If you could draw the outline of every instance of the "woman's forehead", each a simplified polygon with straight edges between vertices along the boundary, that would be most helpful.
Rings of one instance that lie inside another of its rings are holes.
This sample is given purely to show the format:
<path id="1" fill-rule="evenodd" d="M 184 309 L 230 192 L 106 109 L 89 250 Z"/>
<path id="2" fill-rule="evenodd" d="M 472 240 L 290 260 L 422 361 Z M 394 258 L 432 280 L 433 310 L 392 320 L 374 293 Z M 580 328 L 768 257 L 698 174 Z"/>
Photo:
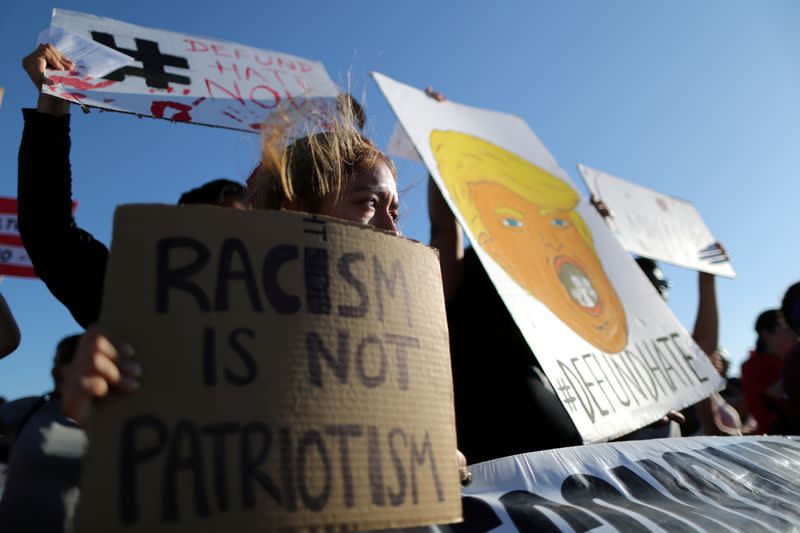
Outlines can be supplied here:
<path id="1" fill-rule="evenodd" d="M 356 173 L 350 187 L 351 190 L 374 190 L 374 192 L 381 192 L 388 191 L 396 194 L 397 189 L 395 176 L 387 165 L 378 159 L 377 161 L 367 166 L 361 166 Z"/>

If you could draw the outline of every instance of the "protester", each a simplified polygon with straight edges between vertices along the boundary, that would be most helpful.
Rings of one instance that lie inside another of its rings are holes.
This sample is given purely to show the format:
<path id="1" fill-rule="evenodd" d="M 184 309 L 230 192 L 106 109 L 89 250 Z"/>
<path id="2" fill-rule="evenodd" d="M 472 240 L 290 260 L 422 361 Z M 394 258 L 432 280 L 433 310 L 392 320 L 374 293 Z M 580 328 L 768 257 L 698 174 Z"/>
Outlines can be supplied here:
<path id="1" fill-rule="evenodd" d="M 795 283 L 787 289 L 782 301 L 781 312 L 783 316 L 795 335 L 794 347 L 790 350 L 784 359 L 783 374 L 783 388 L 785 400 L 781 423 L 778 429 L 785 434 L 800 435 L 800 345 L 797 341 L 797 337 L 800 333 L 800 283 Z"/>
<path id="2" fill-rule="evenodd" d="M 694 408 L 685 411 L 688 421 L 683 434 L 718 435 L 741 435 L 743 423 L 738 413 L 720 394 L 715 392 L 705 399 L 695 404 Z M 698 272 L 698 293 L 699 297 L 698 308 L 692 335 L 694 341 L 707 355 L 712 364 L 716 356 L 719 371 L 724 369 L 718 346 L 719 334 L 719 318 L 716 296 L 715 275 L 703 272 Z M 636 258 L 637 263 L 662 297 L 666 300 L 668 296 L 669 283 L 656 263 L 649 258 Z M 727 258 L 727 254 L 722 246 L 717 242 L 716 247 L 720 258 Z M 674 436 L 674 427 L 668 436 Z M 656 435 L 651 435 L 647 438 L 655 438 Z"/>
<path id="3" fill-rule="evenodd" d="M 759 433 L 773 433 L 773 427 L 778 421 L 783 408 L 784 398 L 782 383 L 784 357 L 797 341 L 797 336 L 788 325 L 779 309 L 770 309 L 761 313 L 756 320 L 755 329 L 757 336 L 756 346 L 742 366 L 741 371 L 742 389 L 749 409 L 757 423 L 754 432 Z"/>
<path id="4" fill-rule="evenodd" d="M 23 109 L 25 124 L 19 154 L 18 185 L 18 215 L 19 231 L 37 276 L 44 281 L 54 296 L 66 306 L 80 325 L 86 327 L 96 321 L 100 310 L 108 253 L 107 247 L 77 225 L 72 215 L 71 175 L 69 158 L 70 144 L 70 119 L 68 102 L 40 92 L 36 109 Z M 245 189 L 238 183 L 227 180 L 215 180 L 181 195 L 179 204 L 207 204 L 243 208 L 246 203 Z M 74 64 L 50 44 L 40 46 L 23 59 L 23 67 L 38 91 L 43 81 L 45 68 L 66 69 L 73 68 Z"/>
<path id="5" fill-rule="evenodd" d="M 397 221 L 399 210 L 396 173 L 393 163 L 372 142 L 357 131 L 351 121 L 342 119 L 335 129 L 301 138 L 283 149 L 279 136 L 265 136 L 259 173 L 251 181 L 250 197 L 254 208 L 292 210 L 324 215 L 372 226 L 399 236 Z M 125 393 L 137 390 L 140 369 L 121 355 L 132 351 L 127 347 L 123 350 L 111 343 L 98 327 L 90 327 L 80 343 L 77 360 L 71 369 L 63 404 L 65 414 L 82 425 L 89 418 L 93 399 L 104 397 L 117 388 Z"/>
<path id="6" fill-rule="evenodd" d="M 439 251 L 449 330 L 458 445 L 472 464 L 514 454 L 582 444 L 582 439 L 484 269 L 472 246 L 465 249 L 463 231 L 434 182 L 429 178 L 428 191 L 428 208 L 431 226 L 430 245 Z M 429 87 L 425 92 L 438 101 L 444 101 L 444 96 Z"/>
<path id="7" fill-rule="evenodd" d="M 725 401 L 719 393 L 713 393 L 710 397 L 687 409 L 674 419 L 670 427 L 660 429 L 652 425 L 626 436 L 627 439 L 674 437 L 682 434 L 731 435 L 741 435 L 742 423 L 737 411 Z M 719 372 L 722 368 L 721 353 L 718 346 L 719 330 L 719 319 L 716 298 L 715 276 L 701 271 L 698 275 L 699 303 L 692 338 L 712 362 L 716 356 L 720 364 Z M 665 302 L 668 298 L 670 285 L 657 263 L 650 258 L 638 257 L 634 260 Z M 602 200 L 592 195 L 590 201 L 600 215 L 606 218 L 614 216 Z M 715 243 L 712 248 L 716 260 L 727 260 L 727 253 L 721 243 Z M 676 423 L 685 424 L 683 428 L 677 427 Z"/>
<path id="8" fill-rule="evenodd" d="M 21 341 L 21 334 L 18 326 L 4 297 L 0 293 L 0 359 L 12 353 L 19 345 Z"/>
<path id="9" fill-rule="evenodd" d="M 26 125 L 20 152 L 20 229 L 37 272 L 82 325 L 95 321 L 100 305 L 102 285 L 108 253 L 107 248 L 76 226 L 70 211 L 69 142 L 68 106 L 63 102 L 41 94 L 37 111 L 25 110 Z M 257 208 L 282 208 L 324 214 L 370 225 L 397 234 L 398 199 L 395 170 L 390 160 L 353 127 L 346 127 L 351 121 L 344 121 L 341 128 L 301 139 L 285 149 L 277 149 L 275 139 L 265 139 L 262 171 L 253 185 Z M 58 393 L 64 382 L 65 396 L 53 395 L 58 401 L 47 401 L 47 414 L 55 407 L 66 416 L 65 423 L 83 425 L 89 418 L 93 400 L 114 393 L 131 393 L 137 390 L 142 369 L 132 357 L 132 349 L 124 345 L 114 345 L 98 326 L 92 326 L 81 339 L 76 359 L 68 368 L 66 380 L 58 380 Z M 69 68 L 73 65 L 50 45 L 40 47 L 22 62 L 37 88 L 46 68 Z M 229 195 L 229 183 L 217 182 L 186 193 L 181 199 L 182 203 L 205 202 L 214 197 L 215 203 L 237 207 L 245 203 L 244 191 Z M 62 530 L 69 519 L 77 490 L 77 476 L 60 475 L 58 489 L 65 512 L 43 512 L 50 525 L 43 530 Z M 71 264 L 52 263 L 61 253 L 72 258 Z M 83 445 L 73 456 L 79 466 Z M 23 517 L 18 504 L 13 519 Z M 47 146 L 48 157 L 41 157 L 42 146 Z M 13 471 L 13 464 L 7 489 L 11 491 Z M 46 178 L 48 187 L 38 186 Z M 73 437 L 70 444 L 76 444 L 79 439 Z M 45 189 L 53 194 L 41 195 Z"/>
<path id="10" fill-rule="evenodd" d="M 54 390 L 45 396 L 22 398 L 0 406 L 0 433 L 9 438 L 9 452 L 7 477 L 0 505 L 0 523 L 3 531 L 34 531 L 61 532 L 70 520 L 77 500 L 82 456 L 87 442 L 84 433 L 77 425 L 62 414 L 61 403 L 65 375 L 72 362 L 80 336 L 75 335 L 62 339 L 57 347 L 52 370 Z"/>

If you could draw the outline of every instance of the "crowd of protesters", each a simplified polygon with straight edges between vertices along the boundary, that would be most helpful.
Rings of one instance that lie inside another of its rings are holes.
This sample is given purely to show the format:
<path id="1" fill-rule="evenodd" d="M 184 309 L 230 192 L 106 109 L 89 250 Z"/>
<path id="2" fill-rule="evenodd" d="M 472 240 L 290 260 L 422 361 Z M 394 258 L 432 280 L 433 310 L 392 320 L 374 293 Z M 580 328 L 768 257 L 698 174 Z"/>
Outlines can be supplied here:
<path id="1" fill-rule="evenodd" d="M 86 446 L 85 426 L 98 399 L 119 394 L 136 394 L 144 371 L 124 339 L 111 339 L 96 325 L 103 298 L 103 281 L 110 250 L 76 224 L 72 214 L 69 103 L 40 93 L 37 108 L 23 110 L 25 124 L 19 153 L 18 216 L 20 233 L 37 275 L 87 332 L 67 337 L 57 346 L 52 372 L 54 389 L 44 396 L 23 398 L 0 404 L 0 462 L 8 465 L 0 470 L 0 531 L 64 531 L 77 502 L 81 462 Z M 432 179 L 427 187 L 432 246 L 439 250 L 451 350 L 458 446 L 471 463 L 522 453 L 582 444 L 580 435 L 471 247 L 465 247 L 463 231 Z M 261 161 L 244 186 L 231 180 L 214 180 L 182 194 L 177 204 L 206 204 L 235 209 L 284 209 L 325 215 L 367 225 L 398 235 L 399 199 L 394 164 L 362 132 L 366 115 L 350 96 L 338 99 L 339 120 L 327 131 L 303 137 L 279 149 L 265 137 Z M 794 434 L 800 432 L 800 284 L 791 285 L 779 306 L 761 313 L 755 321 L 756 346 L 743 366 L 741 379 L 729 379 L 726 389 L 681 412 L 666 413 L 663 420 L 628 435 L 624 440 L 689 435 Z M 719 325 L 714 276 L 700 272 L 698 279 L 699 304 L 693 331 L 694 340 L 724 377 L 727 373 L 727 359 L 719 343 Z M 23 67 L 38 91 L 46 68 L 69 69 L 73 64 L 51 45 L 42 45 L 23 60 Z M 20 342 L 20 332 L 4 300 L 0 296 L 0 358 L 12 352 Z M 669 285 L 653 260 L 638 258 L 636 262 L 664 300 Z M 601 202 L 593 202 L 602 216 L 612 216 Z M 442 94 L 427 90 L 432 99 L 444 100 Z"/>

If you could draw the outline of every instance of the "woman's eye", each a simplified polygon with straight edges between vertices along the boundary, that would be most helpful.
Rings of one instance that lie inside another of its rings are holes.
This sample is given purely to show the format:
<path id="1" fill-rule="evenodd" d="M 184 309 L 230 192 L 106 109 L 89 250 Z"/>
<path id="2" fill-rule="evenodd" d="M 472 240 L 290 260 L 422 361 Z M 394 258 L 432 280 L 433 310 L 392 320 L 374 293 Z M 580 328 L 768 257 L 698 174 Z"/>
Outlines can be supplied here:
<path id="1" fill-rule="evenodd" d="M 551 222 L 552 224 L 553 225 L 560 228 L 564 228 L 568 227 L 568 223 L 566 220 L 559 218 L 553 218 Z"/>
<path id="2" fill-rule="evenodd" d="M 511 217 L 506 217 L 501 220 L 501 222 L 504 226 L 514 228 L 518 228 L 523 226 L 524 225 L 522 221 L 518 219 Z"/>

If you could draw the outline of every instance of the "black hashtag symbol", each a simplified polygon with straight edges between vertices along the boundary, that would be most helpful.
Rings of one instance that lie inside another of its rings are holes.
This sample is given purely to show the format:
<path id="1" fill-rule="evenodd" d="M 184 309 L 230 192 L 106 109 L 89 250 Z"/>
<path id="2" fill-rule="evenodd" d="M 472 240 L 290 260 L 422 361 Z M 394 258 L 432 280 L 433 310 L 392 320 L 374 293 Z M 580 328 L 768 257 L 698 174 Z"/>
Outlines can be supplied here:
<path id="1" fill-rule="evenodd" d="M 572 393 L 573 387 L 569 384 L 562 378 L 559 378 L 557 382 L 558 386 L 557 389 L 564 405 L 571 412 L 577 412 L 577 407 L 575 404 L 577 397 L 573 396 Z"/>
<path id="2" fill-rule="evenodd" d="M 119 69 L 105 76 L 105 79 L 123 82 L 126 76 L 135 76 L 145 78 L 148 87 L 167 90 L 169 82 L 185 85 L 190 85 L 191 81 L 189 77 L 168 73 L 164 71 L 165 66 L 190 69 L 186 58 L 161 53 L 157 42 L 135 38 L 136 50 L 118 47 L 113 36 L 107 33 L 92 31 L 91 35 L 95 41 L 132 57 L 137 61 L 141 62 L 143 68 L 127 66 Z"/>

